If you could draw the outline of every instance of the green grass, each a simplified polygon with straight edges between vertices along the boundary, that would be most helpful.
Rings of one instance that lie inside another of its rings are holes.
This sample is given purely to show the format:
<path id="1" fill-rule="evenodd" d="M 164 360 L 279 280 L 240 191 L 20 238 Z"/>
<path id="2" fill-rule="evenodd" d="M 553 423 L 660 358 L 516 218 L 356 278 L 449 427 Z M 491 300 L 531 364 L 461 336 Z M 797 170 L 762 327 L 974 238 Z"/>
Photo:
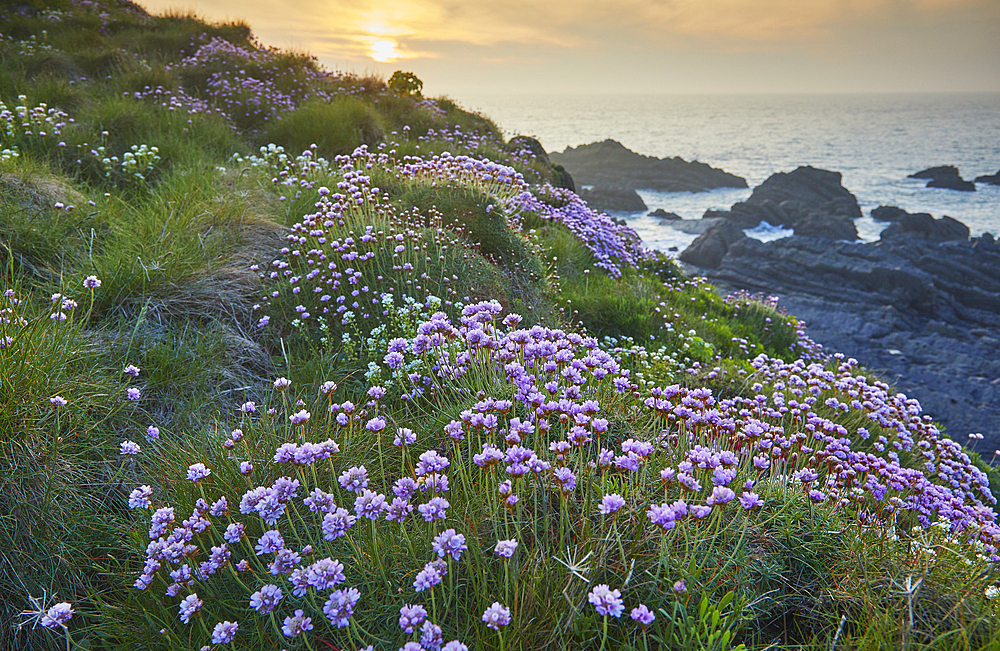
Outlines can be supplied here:
<path id="1" fill-rule="evenodd" d="M 765 505 L 748 513 L 735 500 L 702 521 L 690 516 L 666 532 L 649 523 L 648 508 L 681 498 L 703 504 L 712 487 L 706 472 L 700 492 L 661 482 L 659 470 L 676 466 L 694 443 L 729 445 L 743 435 L 752 411 L 732 417 L 734 429 L 686 428 L 643 402 L 655 387 L 711 388 L 716 407 L 736 399 L 805 400 L 786 383 L 750 362 L 759 355 L 791 361 L 798 359 L 796 323 L 760 297 L 722 297 L 660 256 L 610 277 L 580 240 L 559 223 L 503 211 L 514 186 L 434 176 L 406 177 L 398 166 L 406 155 L 484 156 L 517 169 L 530 184 L 561 178 L 541 160 L 516 156 L 493 122 L 440 97 L 436 108 L 390 91 L 380 77 L 325 76 L 303 52 L 273 52 L 253 62 L 221 56 L 204 69 L 179 67 L 209 36 L 248 48 L 252 34 L 243 22 L 209 25 L 189 15 L 145 16 L 126 5 L 76 12 L 69 3 L 35 1 L 32 8 L 63 10 L 62 20 L 5 13 L 0 21 L 0 101 L 62 108 L 73 119 L 60 134 L 0 130 L 0 149 L 16 148 L 20 155 L 0 163 L 0 262 L 3 266 L 0 338 L 0 648 L 66 649 L 63 633 L 33 626 L 31 597 L 74 602 L 71 648 L 200 648 L 221 619 L 241 622 L 234 648 L 306 648 L 280 631 L 284 617 L 303 607 L 313 617 L 312 648 L 399 648 L 409 639 L 396 624 L 401 604 L 423 603 L 445 634 L 475 649 L 602 648 L 746 649 L 997 649 L 997 601 L 984 596 L 999 578 L 968 535 L 923 528 L 906 512 L 864 524 L 875 501 L 839 507 L 812 503 L 804 489 L 779 471 L 759 472 L 742 456 L 732 487 L 753 479 Z M 149 513 L 127 507 L 131 490 L 149 483 L 155 507 L 172 505 L 178 526 L 202 500 L 228 499 L 228 512 L 193 537 L 192 568 L 205 561 L 230 521 L 246 523 L 248 538 L 229 547 L 251 570 L 235 574 L 231 566 L 170 598 L 164 569 L 146 592 L 132 588 L 145 559 Z M 365 464 L 371 487 L 384 495 L 431 449 L 449 457 L 448 519 L 428 524 L 416 511 L 404 524 L 359 519 L 347 536 L 329 540 L 301 499 L 319 487 L 350 512 L 356 499 L 337 482 L 344 469 Z M 362 593 L 351 627 L 331 627 L 321 611 L 330 590 L 296 598 L 286 577 L 276 578 L 252 546 L 271 525 L 239 511 L 245 492 L 285 476 L 302 482 L 286 513 L 275 522 L 289 548 L 314 547 L 304 566 L 327 555 L 345 563 L 345 582 Z M 467 346 L 456 331 L 441 330 L 448 358 L 413 352 L 410 344 L 437 310 L 459 328 L 465 306 L 491 299 L 501 307 L 492 327 L 508 314 L 521 314 L 520 328 L 539 326 L 597 338 L 548 369 L 512 344 L 502 360 Z M 210 74 L 238 71 L 273 84 L 297 103 L 280 121 L 169 109 L 134 94 L 158 86 L 225 106 L 206 86 Z M 581 391 L 609 424 L 562 459 L 547 446 L 569 434 L 573 418 L 553 407 L 541 414 L 515 382 L 517 359 L 550 406 L 566 395 L 571 369 L 588 367 L 602 350 L 616 358 L 627 373 L 589 376 Z M 486 441 L 505 449 L 503 430 L 534 415 L 538 428 L 521 441 L 554 466 L 572 468 L 578 485 L 561 492 L 550 469 L 515 482 L 516 506 L 504 506 L 499 491 L 507 463 L 486 470 L 471 462 Z M 877 436 L 899 442 L 899 432 L 826 400 L 850 401 L 847 391 L 826 385 L 809 408 L 815 418 L 844 429 L 855 450 L 878 455 Z M 435 556 L 431 541 L 447 527 L 466 535 L 467 549 L 433 591 L 414 592 L 415 575 Z M 635 474 L 588 465 L 603 446 L 619 454 L 626 439 L 660 442 Z M 272 462 L 277 446 L 330 438 L 341 447 L 331 460 L 308 465 Z M 353 171 L 368 177 L 347 207 L 332 208 L 346 173 L 330 160 L 363 144 L 373 153 Z M 250 594 L 266 583 L 280 584 L 286 595 L 275 621 L 247 609 Z M 587 595 L 600 582 L 621 590 L 627 608 L 621 618 L 600 616 Z M 124 154 L 139 145 L 156 146 L 160 157 L 140 180 L 121 167 Z M 466 426 L 463 441 L 449 439 L 445 427 L 480 409 L 498 418 L 497 428 Z M 788 438 L 810 431 L 804 417 L 755 414 Z M 497 633 L 485 627 L 481 615 L 495 600 L 511 608 L 512 622 Z M 321 261 L 336 264 L 344 290 L 303 280 Z M 190 626 L 178 622 L 178 602 L 193 590 L 206 602 Z M 323 235 L 296 229 L 304 245 L 287 237 L 320 202 Z M 273 142 L 291 156 L 256 165 L 248 155 Z M 597 513 L 604 494 L 621 493 L 628 505 L 614 516 Z M 648 629 L 633 623 L 628 611 L 642 601 L 657 615 Z M 980 468 L 998 494 L 1000 475 L 974 453 L 966 465 Z M 408 339 L 398 369 L 385 357 L 396 336 Z M 199 484 L 185 479 L 192 463 L 205 463 L 213 473 Z M 497 540 L 520 541 L 510 561 L 493 553 Z M 418 439 L 406 448 L 392 444 L 398 428 L 413 429 Z M 63 309 L 55 292 L 78 302 L 65 321 L 49 318 Z M 877 380 L 832 359 L 826 371 Z M 902 466 L 921 468 L 918 448 L 897 454 Z M 337 294 L 360 304 L 348 316 L 335 310 Z M 124 439 L 143 447 L 134 458 L 118 454 Z M 458 378 L 447 375 L 464 353 L 472 359 Z M 512 401 L 509 410 L 489 411 L 487 399 Z M 305 408 L 312 417 L 301 427 L 288 418 Z M 92 292 L 81 284 L 91 274 L 102 280 Z M 374 383 L 387 388 L 381 399 L 366 394 Z M 293 383 L 281 393 L 272 384 L 282 375 Z M 127 363 L 142 368 L 137 379 L 123 373 Z"/>

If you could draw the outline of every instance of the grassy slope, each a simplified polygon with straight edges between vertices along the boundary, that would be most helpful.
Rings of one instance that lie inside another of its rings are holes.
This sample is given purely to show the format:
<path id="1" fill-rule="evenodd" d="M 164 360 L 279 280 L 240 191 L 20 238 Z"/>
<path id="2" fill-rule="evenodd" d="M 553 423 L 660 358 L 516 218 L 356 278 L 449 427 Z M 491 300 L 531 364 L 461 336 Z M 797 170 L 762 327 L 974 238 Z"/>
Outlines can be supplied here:
<path id="1" fill-rule="evenodd" d="M 684 439 L 656 451 L 636 473 L 589 470 L 584 462 L 597 446 L 581 446 L 572 464 L 580 488 L 553 491 L 552 479 L 524 485 L 516 509 L 499 504 L 500 473 L 485 474 L 467 462 L 487 435 L 476 429 L 476 446 L 461 448 L 440 432 L 483 397 L 511 400 L 518 418 L 531 416 L 496 360 L 474 361 L 462 377 L 443 381 L 424 356 L 406 357 L 420 391 L 384 360 L 393 337 L 414 338 L 419 323 L 441 308 L 457 326 L 461 307 L 492 298 L 503 315 L 520 313 L 522 325 L 591 333 L 630 373 L 587 383 L 609 424 L 605 446 L 681 433 L 679 421 L 643 407 L 653 387 L 711 388 L 716 396 L 746 410 L 756 395 L 796 396 L 788 375 L 750 362 L 762 352 L 777 361 L 818 353 L 776 306 L 742 296 L 725 300 L 663 259 L 628 260 L 627 237 L 562 191 L 540 188 L 556 177 L 546 162 L 503 140 L 496 125 L 449 102 L 392 93 L 380 79 L 326 74 L 308 56 L 259 49 L 244 24 L 209 25 L 188 16 L 150 17 L 129 3 L 34 2 L 26 11 L 0 15 L 0 100 L 9 108 L 46 106 L 35 120 L 10 118 L 0 148 L 11 151 L 0 164 L 0 250 L 4 290 L 0 328 L 0 646 L 61 647 L 62 639 L 16 616 L 43 592 L 78 605 L 70 631 L 92 649 L 205 644 L 208 631 L 177 623 L 178 597 L 162 598 L 166 582 L 141 593 L 130 586 L 143 564 L 148 515 L 127 508 L 129 492 L 141 483 L 153 485 L 155 505 L 176 505 L 179 524 L 204 490 L 227 497 L 234 517 L 243 492 L 292 471 L 268 462 L 277 445 L 334 432 L 342 451 L 336 467 L 299 473 L 303 485 L 331 488 L 339 471 L 365 462 L 380 493 L 416 462 L 417 450 L 436 449 L 452 457 L 449 524 L 467 535 L 469 551 L 451 570 L 434 603 L 411 590 L 437 530 L 420 520 L 392 531 L 361 521 L 352 537 L 327 542 L 290 521 L 285 536 L 342 558 L 364 597 L 352 628 L 330 628 L 312 596 L 297 607 L 313 607 L 315 645 L 363 642 L 396 649 L 407 639 L 394 624 L 401 603 L 425 603 L 450 638 L 478 648 L 671 644 L 679 648 L 724 648 L 720 637 L 708 642 L 715 607 L 724 613 L 714 626 L 753 648 L 896 648 L 983 648 L 999 633 L 985 589 L 997 580 L 966 531 L 914 530 L 908 516 L 860 524 L 872 501 L 844 510 L 811 503 L 801 486 L 740 463 L 738 483 L 757 477 L 765 505 L 748 518 L 738 506 L 663 534 L 650 527 L 645 507 L 682 494 L 676 484 L 663 488 L 657 474 L 689 453 Z M 237 646 L 264 649 L 284 636 L 266 621 L 254 625 L 239 578 L 228 574 L 199 585 L 207 626 L 228 617 L 242 622 Z M 850 404 L 852 395 L 816 374 L 815 417 L 844 428 L 861 449 L 876 450 L 856 437 L 859 426 L 895 439 Z M 641 599 L 658 613 L 650 629 L 596 615 L 586 595 L 597 582 L 623 589 L 629 609 Z M 336 281 L 359 295 L 323 286 L 268 277 L 276 259 L 303 279 L 308 248 L 343 261 Z M 364 426 L 375 416 L 419 433 L 414 453 L 396 448 Z M 495 599 L 514 608 L 514 621 L 502 635 L 483 628 L 481 613 Z M 520 172 L 523 181 L 469 168 L 459 155 L 489 159 Z M 630 506 L 611 520 L 595 513 L 603 494 L 624 494 Z M 513 536 L 521 542 L 510 567 L 492 556 L 493 542 Z M 805 430 L 806 421 L 776 414 L 760 418 L 790 435 Z M 197 486 L 183 479 L 189 463 L 206 462 L 214 475 Z M 314 418 L 298 431 L 285 418 L 305 407 Z M 287 252 L 289 232 L 305 240 L 298 258 Z M 119 455 L 122 440 L 139 441 L 138 456 Z M 259 420 L 238 412 L 248 400 L 259 404 Z M 229 448 L 220 443 L 238 426 L 245 436 Z M 571 425 L 553 413 L 553 440 Z M 278 375 L 293 380 L 288 393 L 271 388 Z M 364 393 L 375 383 L 389 392 L 373 402 Z M 248 479 L 239 473 L 239 460 L 255 461 Z M 832 358 L 831 371 L 862 375 Z M 102 279 L 94 291 L 81 284 L 90 274 Z M 318 390 L 324 380 L 338 383 L 328 397 Z M 350 315 L 331 310 L 339 293 Z M 137 379 L 122 372 L 128 363 L 143 369 Z M 320 211 L 313 226 L 288 230 Z M 901 464 L 917 466 L 919 456 L 903 453 Z M 927 425 L 894 415 L 916 432 Z M 540 456 L 556 461 L 531 434 Z M 682 578 L 690 592 L 669 589 Z M 266 581 L 267 566 L 250 569 Z"/>

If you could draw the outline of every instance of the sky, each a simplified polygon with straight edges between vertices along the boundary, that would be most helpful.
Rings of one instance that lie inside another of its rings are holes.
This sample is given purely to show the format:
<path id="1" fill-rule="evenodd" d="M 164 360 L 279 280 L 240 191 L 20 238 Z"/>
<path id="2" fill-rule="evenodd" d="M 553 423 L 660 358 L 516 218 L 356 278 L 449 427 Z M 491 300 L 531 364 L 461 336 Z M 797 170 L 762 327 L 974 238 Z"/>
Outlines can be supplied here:
<path id="1" fill-rule="evenodd" d="M 424 83 L 424 95 L 459 98 L 471 94 L 679 94 L 933 92 L 1000 92 L 1000 0 L 137 0 L 152 13 L 191 12 L 211 21 L 244 20 L 264 44 L 310 52 L 331 70 L 388 76 L 395 70 L 413 71 Z"/>

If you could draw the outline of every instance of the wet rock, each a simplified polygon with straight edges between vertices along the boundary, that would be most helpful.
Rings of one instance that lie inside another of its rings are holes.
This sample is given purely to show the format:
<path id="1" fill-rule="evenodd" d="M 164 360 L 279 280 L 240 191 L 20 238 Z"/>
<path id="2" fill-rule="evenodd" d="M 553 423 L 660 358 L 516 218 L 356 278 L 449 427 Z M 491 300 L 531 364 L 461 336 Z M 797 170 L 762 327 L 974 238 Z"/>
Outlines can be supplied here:
<path id="1" fill-rule="evenodd" d="M 903 211 L 896 221 L 881 233 L 881 239 L 887 239 L 901 236 L 918 238 L 938 242 L 955 240 L 960 241 L 969 241 L 970 231 L 966 225 L 948 216 L 937 219 L 927 213 L 919 213 L 911 214 Z"/>
<path id="2" fill-rule="evenodd" d="M 983 175 L 975 178 L 975 182 L 993 185 L 1000 185 L 1000 170 L 996 174 L 990 175 Z"/>
<path id="3" fill-rule="evenodd" d="M 596 186 L 591 189 L 581 189 L 578 194 L 583 199 L 593 208 L 600 210 L 606 210 L 634 212 L 647 210 L 647 206 L 635 190 L 626 186 L 617 185 L 613 186 Z"/>
<path id="4" fill-rule="evenodd" d="M 879 206 L 871 211 L 871 217 L 877 221 L 892 222 L 896 221 L 902 216 L 906 214 L 906 211 L 895 206 Z"/>
<path id="5" fill-rule="evenodd" d="M 909 178 L 924 179 L 930 179 L 926 187 L 950 189 L 961 191 L 975 191 L 975 183 L 962 179 L 956 166 L 937 166 L 909 175 Z"/>
<path id="6" fill-rule="evenodd" d="M 668 212 L 661 208 L 660 208 L 648 213 L 648 216 L 653 217 L 674 221 L 675 220 L 682 220 L 682 217 L 672 212 Z"/>
<path id="7" fill-rule="evenodd" d="M 665 191 L 684 191 L 699 192 L 721 187 L 747 187 L 746 181 L 739 177 L 697 161 L 688 162 L 679 157 L 661 158 L 646 156 L 633 152 L 616 141 L 610 140 L 568 148 L 561 153 L 555 152 L 548 154 L 551 161 L 562 166 L 570 172 L 578 185 L 609 186 L 620 186 L 634 189 L 647 189 Z"/>
<path id="8" fill-rule="evenodd" d="M 681 253 L 680 257 L 682 261 L 699 267 L 710 268 L 718 267 L 730 247 L 737 242 L 747 239 L 743 229 L 735 222 L 728 220 L 722 220 L 709 228 Z"/>

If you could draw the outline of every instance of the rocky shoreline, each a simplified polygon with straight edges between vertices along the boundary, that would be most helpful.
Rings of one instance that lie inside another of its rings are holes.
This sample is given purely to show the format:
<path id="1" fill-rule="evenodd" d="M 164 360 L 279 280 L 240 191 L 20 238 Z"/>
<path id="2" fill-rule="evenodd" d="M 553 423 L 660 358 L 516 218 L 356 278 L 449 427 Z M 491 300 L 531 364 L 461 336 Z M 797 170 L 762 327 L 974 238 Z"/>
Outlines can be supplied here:
<path id="1" fill-rule="evenodd" d="M 906 394 L 919 400 L 925 412 L 957 440 L 967 444 L 969 432 L 984 435 L 977 447 L 987 458 L 1000 448 L 1000 246 L 989 233 L 971 239 L 968 227 L 951 217 L 909 212 L 888 205 L 873 210 L 872 217 L 887 224 L 878 242 L 860 243 L 853 220 L 863 215 L 856 198 L 843 184 L 840 173 L 803 166 L 791 172 L 774 174 L 753 190 L 752 196 L 724 211 L 707 211 L 702 220 L 663 220 L 664 225 L 700 235 L 679 257 L 687 273 L 702 275 L 724 290 L 745 290 L 779 296 L 787 312 L 807 322 L 810 335 L 818 342 L 853 357 Z M 648 173 L 664 159 L 641 158 L 611 140 L 551 155 L 570 171 L 579 184 L 618 188 L 621 196 L 636 188 L 653 188 Z M 938 166 L 913 175 L 931 180 L 929 186 L 969 190 L 954 167 Z M 795 235 L 766 243 L 747 237 L 744 231 L 765 222 L 793 230 Z M 993 177 L 980 177 L 976 183 L 993 183 Z M 619 209 L 604 202 L 596 202 L 605 209 Z"/>

